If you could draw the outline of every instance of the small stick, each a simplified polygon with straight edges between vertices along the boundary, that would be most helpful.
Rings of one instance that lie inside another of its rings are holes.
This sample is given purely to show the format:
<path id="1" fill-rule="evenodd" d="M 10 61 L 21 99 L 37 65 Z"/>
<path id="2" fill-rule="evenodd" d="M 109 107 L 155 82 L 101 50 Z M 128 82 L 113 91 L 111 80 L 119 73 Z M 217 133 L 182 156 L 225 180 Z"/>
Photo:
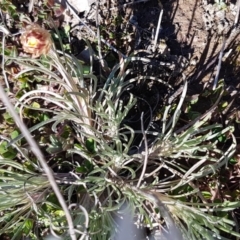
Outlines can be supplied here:
<path id="1" fill-rule="evenodd" d="M 225 47 L 226 42 L 226 38 L 224 37 L 223 43 L 221 51 L 219 55 L 218 65 L 217 67 L 217 71 L 215 77 L 213 86 L 213 90 L 215 90 L 217 85 L 220 71 L 221 67 L 222 60 L 223 54 Z"/>
<path id="2" fill-rule="evenodd" d="M 0 84 L 0 95 L 3 102 L 14 120 L 16 125 L 18 126 L 25 138 L 27 142 L 28 142 L 33 153 L 37 158 L 41 165 L 45 173 L 54 192 L 65 214 L 69 230 L 70 238 L 73 240 L 77 240 L 76 233 L 75 235 L 74 223 L 71 215 L 68 209 L 68 207 L 63 197 L 59 187 L 53 175 L 53 171 L 52 170 L 48 165 L 45 159 L 45 158 L 36 142 L 31 135 L 25 124 L 22 122 L 19 116 L 15 110 L 13 106 L 9 100 L 2 86 Z"/>
<path id="3" fill-rule="evenodd" d="M 159 33 L 161 25 L 162 18 L 163 14 L 163 9 L 161 9 L 158 21 L 158 23 L 156 31 L 155 38 L 153 46 L 153 52 L 155 52 L 158 38 Z"/>
<path id="4" fill-rule="evenodd" d="M 240 5 L 240 0 L 238 0 L 237 3 L 237 12 L 234 23 L 235 27 L 236 27 L 239 19 Z"/>

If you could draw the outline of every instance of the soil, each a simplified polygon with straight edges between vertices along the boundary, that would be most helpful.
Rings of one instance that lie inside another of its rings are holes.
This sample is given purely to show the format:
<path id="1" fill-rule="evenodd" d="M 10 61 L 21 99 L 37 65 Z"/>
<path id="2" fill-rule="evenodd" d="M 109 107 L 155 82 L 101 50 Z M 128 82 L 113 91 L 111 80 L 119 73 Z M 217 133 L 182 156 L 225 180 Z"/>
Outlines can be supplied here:
<path id="1" fill-rule="evenodd" d="M 189 81 L 188 95 L 200 94 L 207 89 L 212 89 L 214 77 L 215 78 L 219 55 L 223 45 L 223 39 L 226 38 L 225 53 L 231 52 L 229 56 L 222 63 L 219 75 L 219 79 L 224 79 L 224 83 L 227 90 L 223 100 L 232 103 L 227 110 L 221 113 L 217 121 L 223 123 L 229 124 L 233 118 L 238 121 L 239 105 L 240 101 L 239 96 L 240 68 L 239 43 L 240 39 L 239 30 L 236 30 L 236 33 L 232 35 L 232 32 L 239 28 L 239 25 L 234 25 L 235 17 L 235 12 L 230 10 L 226 12 L 226 18 L 229 24 L 228 31 L 221 34 L 213 31 L 206 30 L 203 20 L 203 1 L 179 0 L 177 1 L 161 1 L 163 6 L 164 13 L 162 22 L 164 37 L 167 38 L 167 44 L 171 51 L 171 54 L 182 55 L 191 60 L 196 60 L 196 65 L 192 66 L 191 65 L 183 72 Z M 201 111 L 207 110 L 210 105 L 206 98 L 206 100 L 201 101 Z M 239 132 L 239 124 L 235 122 L 235 135 L 238 140 Z M 236 7 L 238 1 L 228 1 L 228 6 L 233 5 Z M 214 1 L 206 1 L 209 3 L 214 3 Z"/>
<path id="2" fill-rule="evenodd" d="M 168 74 L 167 81 L 176 87 L 181 84 L 183 74 L 189 82 L 189 95 L 200 94 L 205 89 L 212 89 L 217 68 L 219 55 L 225 41 L 224 54 L 231 53 L 223 58 L 222 65 L 218 79 L 223 79 L 229 92 L 229 96 L 234 94 L 234 102 L 239 102 L 238 90 L 239 88 L 239 66 L 240 62 L 239 51 L 239 42 L 240 38 L 239 33 L 238 26 L 234 25 L 237 1 L 228 1 L 226 7 L 224 19 L 219 20 L 216 16 L 218 12 L 213 14 L 214 20 L 209 19 L 211 26 L 207 28 L 206 24 L 203 20 L 204 15 L 211 19 L 211 10 L 206 7 L 209 3 L 216 8 L 215 1 L 181 0 L 163 0 L 159 1 L 153 0 L 135 2 L 135 4 L 130 4 L 128 0 L 110 1 L 105 0 L 100 2 L 99 9 L 99 21 L 101 34 L 108 43 L 119 51 L 125 56 L 132 54 L 137 51 L 142 50 L 148 51 L 153 42 L 161 8 L 163 11 L 163 16 L 158 41 L 159 46 L 162 41 L 166 43 L 165 46 L 167 53 L 163 52 L 157 54 L 139 55 L 152 58 L 169 63 L 173 61 L 188 61 L 187 65 L 183 67 L 176 66 L 174 70 L 181 74 Z M 86 16 L 82 16 L 82 19 L 87 20 L 91 29 L 96 32 L 95 21 L 96 7 L 93 7 Z M 107 48 L 103 53 L 107 61 L 118 62 L 118 55 Z M 85 37 L 89 39 L 89 29 L 85 28 L 80 30 L 75 27 L 75 35 L 79 38 Z M 226 25 L 223 31 L 218 30 L 221 23 Z M 151 75 L 159 76 L 155 69 Z M 235 106 L 237 111 L 239 106 Z"/>

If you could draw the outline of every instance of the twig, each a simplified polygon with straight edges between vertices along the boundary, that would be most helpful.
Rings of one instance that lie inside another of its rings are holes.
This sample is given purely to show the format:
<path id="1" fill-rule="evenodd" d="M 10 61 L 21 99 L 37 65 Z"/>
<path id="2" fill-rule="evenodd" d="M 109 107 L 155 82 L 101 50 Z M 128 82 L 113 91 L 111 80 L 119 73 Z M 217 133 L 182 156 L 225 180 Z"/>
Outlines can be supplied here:
<path id="1" fill-rule="evenodd" d="M 155 36 L 153 47 L 153 52 L 155 52 L 158 38 L 160 29 L 161 28 L 161 24 L 163 13 L 163 9 L 161 9 L 158 21 L 158 23 Z"/>
<path id="2" fill-rule="evenodd" d="M 61 193 L 53 175 L 52 171 L 47 164 L 47 163 L 38 146 L 34 139 L 32 137 L 24 123 L 23 123 L 10 102 L 2 86 L 0 84 L 0 97 L 7 108 L 9 112 L 12 116 L 15 122 L 21 131 L 23 135 L 24 135 L 32 150 L 32 151 L 37 158 L 41 164 L 47 176 L 51 186 L 56 195 L 57 198 L 62 208 L 65 213 L 67 222 L 68 222 L 69 232 L 70 236 L 72 240 L 76 240 L 77 239 L 75 233 L 73 221 L 67 206 Z"/>
<path id="3" fill-rule="evenodd" d="M 237 12 L 234 23 L 235 27 L 237 26 L 239 18 L 240 6 L 240 0 L 238 0 L 237 3 Z"/>
<path id="4" fill-rule="evenodd" d="M 213 86 L 213 90 L 215 90 L 217 85 L 220 71 L 221 67 L 222 60 L 223 56 L 223 54 L 225 47 L 226 42 L 226 38 L 224 37 L 223 43 L 219 56 L 218 64 L 216 73 Z"/>

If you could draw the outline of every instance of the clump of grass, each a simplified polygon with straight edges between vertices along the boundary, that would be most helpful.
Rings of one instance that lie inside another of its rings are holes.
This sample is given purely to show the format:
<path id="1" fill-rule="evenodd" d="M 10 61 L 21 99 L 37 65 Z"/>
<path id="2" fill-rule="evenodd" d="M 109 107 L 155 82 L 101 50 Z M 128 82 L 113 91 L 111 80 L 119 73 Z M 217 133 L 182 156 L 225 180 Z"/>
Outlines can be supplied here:
<path id="1" fill-rule="evenodd" d="M 51 192 L 52 181 L 38 158 L 34 157 L 32 149 L 28 149 L 23 133 L 12 140 L 1 134 L 3 148 L 0 172 L 0 186 L 1 210 L 3 214 L 0 234 L 9 233 L 13 239 L 19 239 L 23 234 L 37 238 L 42 237 L 44 230 L 48 229 L 48 233 L 64 239 L 88 238 L 95 239 L 110 239 L 114 229 L 118 230 L 114 219 L 122 214 L 119 210 L 126 202 L 131 215 L 138 219 L 138 224 L 154 228 L 167 228 L 163 231 L 172 231 L 175 239 L 213 239 L 223 232 L 240 237 L 239 233 L 233 231 L 234 222 L 227 217 L 218 216 L 219 212 L 228 212 L 239 206 L 237 202 L 208 203 L 197 185 L 198 181 L 218 172 L 220 168 L 225 167 L 235 151 L 236 141 L 232 133 L 233 129 L 231 126 L 224 129 L 218 124 L 209 125 L 208 121 L 211 117 L 211 111 L 201 116 L 180 128 L 178 127 L 179 119 L 187 90 L 187 81 L 184 81 L 183 91 L 176 106 L 169 104 L 165 106 L 159 132 L 144 130 L 143 118 L 140 132 L 122 123 L 136 103 L 136 98 L 130 92 L 126 102 L 121 97 L 129 86 L 138 80 L 127 78 L 132 71 L 128 63 L 135 61 L 147 61 L 147 58 L 133 57 L 123 59 L 112 69 L 107 78 L 102 81 L 93 73 L 93 64 L 94 52 L 86 40 L 90 53 L 89 73 L 84 73 L 82 63 L 74 57 L 53 48 L 47 56 L 36 59 L 25 57 L 7 55 L 3 52 L 5 64 L 11 62 L 18 66 L 20 70 L 15 76 L 15 80 L 30 76 L 39 85 L 39 89 L 22 91 L 14 106 L 23 122 L 29 119 L 28 131 L 38 140 L 40 148 L 48 160 L 48 165 L 53 171 L 49 172 L 58 186 L 71 215 L 73 226 L 69 226 L 68 214 L 62 207 L 60 198 Z M 136 154 L 129 154 L 135 134 L 142 132 L 144 148 Z M 219 148 L 217 138 L 225 133 L 231 142 L 224 151 Z M 40 232 L 34 231 L 37 222 L 41 222 Z M 216 107 L 222 95 L 220 88 L 219 97 L 212 110 Z M 154 140 L 151 144 L 147 141 L 149 136 L 154 136 Z M 45 118 L 40 118 L 37 112 L 46 113 Z M 159 223 L 161 218 L 165 220 L 164 224 Z M 8 151 L 15 154 L 8 157 Z M 159 79 L 162 84 L 170 85 Z M 22 124 L 17 125 L 22 131 Z M 166 177 L 162 177 L 161 173 L 165 173 Z"/>

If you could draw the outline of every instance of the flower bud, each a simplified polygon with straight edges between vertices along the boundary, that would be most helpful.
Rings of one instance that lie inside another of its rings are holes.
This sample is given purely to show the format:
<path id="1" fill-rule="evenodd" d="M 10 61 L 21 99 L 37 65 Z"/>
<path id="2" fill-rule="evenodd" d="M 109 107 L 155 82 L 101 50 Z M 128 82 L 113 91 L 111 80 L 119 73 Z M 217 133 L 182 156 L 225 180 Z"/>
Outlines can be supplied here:
<path id="1" fill-rule="evenodd" d="M 52 43 L 51 36 L 48 31 L 42 28 L 38 25 L 37 24 L 34 24 L 27 26 L 25 30 L 22 34 L 20 38 L 20 41 L 23 47 L 23 50 L 27 53 L 28 53 L 32 54 L 32 58 L 36 58 L 43 54 L 47 54 L 50 50 Z"/>

